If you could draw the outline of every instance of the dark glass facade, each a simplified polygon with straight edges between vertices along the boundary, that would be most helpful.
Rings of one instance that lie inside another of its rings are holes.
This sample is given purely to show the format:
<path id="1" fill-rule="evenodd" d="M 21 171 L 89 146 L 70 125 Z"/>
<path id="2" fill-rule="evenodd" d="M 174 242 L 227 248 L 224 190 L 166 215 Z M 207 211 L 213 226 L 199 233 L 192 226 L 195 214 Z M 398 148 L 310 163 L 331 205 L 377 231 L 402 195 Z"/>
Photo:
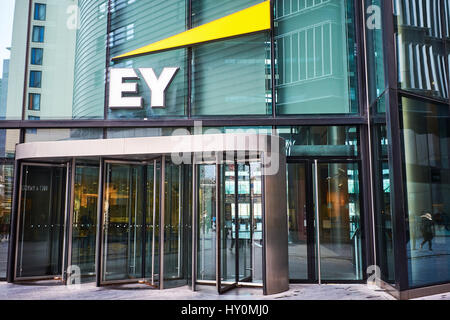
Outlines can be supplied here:
<path id="1" fill-rule="evenodd" d="M 186 134 L 251 132 L 279 136 L 284 139 L 286 152 L 286 191 L 290 282 L 363 282 L 370 276 L 368 266 L 378 266 L 382 280 L 400 292 L 449 282 L 449 256 L 449 148 L 448 51 L 446 41 L 449 36 L 448 1 L 271 0 L 271 30 L 119 60 L 115 57 L 261 3 L 257 0 L 193 1 L 178 0 L 162 1 L 80 0 L 80 22 L 76 43 L 72 118 L 59 121 L 22 121 L 17 139 L 20 143 L 152 137 Z M 7 230 L 11 213 L 20 221 L 20 216 L 40 205 L 32 192 L 47 192 L 30 188 L 30 206 L 11 205 L 14 183 L 16 199 L 27 184 L 25 173 L 34 173 L 33 178 L 43 182 L 43 172 L 50 169 L 55 187 L 64 189 L 62 180 L 68 178 L 73 187 L 69 220 L 61 222 L 61 200 L 48 194 L 38 200 L 55 210 L 39 218 L 71 229 L 70 262 L 80 267 L 83 280 L 106 284 L 148 278 L 154 283 L 159 270 L 163 268 L 166 287 L 189 283 L 192 273 L 203 284 L 216 280 L 216 263 L 221 265 L 224 290 L 241 280 L 258 284 L 263 282 L 261 259 L 263 192 L 259 163 L 253 159 L 244 164 L 228 163 L 219 167 L 206 162 L 193 166 L 177 166 L 165 160 L 136 163 L 136 159 L 122 159 L 118 162 L 102 159 L 72 159 L 67 170 L 24 164 L 5 155 L 3 168 L 9 189 L 2 198 L 2 230 Z M 143 108 L 108 108 L 111 68 L 133 68 L 142 79 L 139 68 L 153 68 L 157 76 L 167 67 L 180 68 L 165 92 L 165 108 L 154 108 L 150 105 L 153 93 L 144 81 L 124 80 L 137 83 L 137 95 L 142 96 Z M 62 247 L 54 245 L 41 260 L 10 255 L 9 278 L 55 276 L 65 271 L 58 257 L 64 253 Z M 60 229 L 30 230 L 38 222 L 23 220 L 14 247 L 21 244 L 20 253 L 32 250 L 34 243 L 51 237 Z M 197 269 L 192 272 L 185 249 L 196 249 Z M 191 229 L 196 227 L 199 247 L 193 248 Z M 26 107 L 35 111 L 41 101 L 34 97 Z M 30 87 L 41 83 L 37 74 L 30 75 Z M 44 30 L 34 29 L 31 37 L 38 42 Z M 156 231 L 158 218 L 166 222 L 167 229 Z M 228 237 L 216 247 L 218 230 Z M 157 193 L 165 191 L 165 202 L 160 204 Z M 39 54 L 35 52 L 31 60 L 39 64 Z M 197 212 L 193 212 L 192 201 L 198 202 Z M 161 206 L 165 208 L 163 217 L 157 216 Z M 99 209 L 106 219 L 98 220 Z M 8 239 L 7 231 L 2 233 L 2 239 Z M 224 224 L 215 226 L 218 217 Z M 218 249 L 223 260 L 217 261 Z M 195 215 L 198 225 L 191 225 Z"/>

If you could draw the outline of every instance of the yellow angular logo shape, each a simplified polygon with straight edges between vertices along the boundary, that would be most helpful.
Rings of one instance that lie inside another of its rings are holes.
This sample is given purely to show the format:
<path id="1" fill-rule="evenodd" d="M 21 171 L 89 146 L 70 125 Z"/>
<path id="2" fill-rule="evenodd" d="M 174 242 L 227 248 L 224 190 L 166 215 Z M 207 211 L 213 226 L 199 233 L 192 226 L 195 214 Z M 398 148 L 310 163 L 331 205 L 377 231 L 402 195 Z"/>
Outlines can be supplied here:
<path id="1" fill-rule="evenodd" d="M 113 58 L 113 60 L 117 60 L 131 57 L 138 56 L 195 45 L 254 33 L 269 30 L 271 29 L 271 11 L 270 0 L 268 0 L 259 4 L 219 19 L 154 43 Z"/>

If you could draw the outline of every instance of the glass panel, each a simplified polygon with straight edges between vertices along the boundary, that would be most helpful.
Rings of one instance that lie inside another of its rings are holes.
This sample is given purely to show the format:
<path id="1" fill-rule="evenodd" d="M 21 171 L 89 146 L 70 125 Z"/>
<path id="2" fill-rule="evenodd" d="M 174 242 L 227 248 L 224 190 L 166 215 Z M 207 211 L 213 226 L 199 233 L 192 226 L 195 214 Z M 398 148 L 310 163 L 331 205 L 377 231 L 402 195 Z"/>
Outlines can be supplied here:
<path id="1" fill-rule="evenodd" d="M 160 227 L 159 229 L 160 197 L 160 163 L 159 161 L 154 164 L 147 166 L 147 196 L 146 225 L 146 264 L 145 277 L 153 284 L 159 280 L 159 261 L 160 257 L 159 252 L 159 235 Z"/>
<path id="2" fill-rule="evenodd" d="M 220 41 L 215 43 L 207 44 L 194 48 L 193 93 L 193 99 L 192 114 L 197 116 L 214 115 L 239 115 L 243 114 L 254 115 L 271 114 L 270 97 L 270 92 L 266 78 L 269 71 L 267 53 L 270 48 L 267 34 L 260 34 L 251 36 L 241 37 L 231 40 Z"/>
<path id="3" fill-rule="evenodd" d="M 237 203 L 238 207 L 238 219 L 235 224 L 235 228 L 238 228 L 238 240 L 239 274 L 238 281 L 251 281 L 253 267 L 252 262 L 252 238 L 253 234 L 252 229 L 252 216 L 251 209 L 250 186 L 250 169 L 249 165 L 238 164 L 238 199 Z"/>
<path id="4" fill-rule="evenodd" d="M 82 279 L 88 281 L 93 281 L 96 273 L 95 265 L 97 218 L 99 167 L 94 165 L 76 164 L 74 188 L 74 197 L 72 225 L 72 264 L 80 268 Z"/>
<path id="5" fill-rule="evenodd" d="M 166 162 L 165 171 L 165 195 L 164 240 L 164 269 L 162 270 L 164 274 L 164 288 L 181 286 L 187 284 L 187 272 L 188 250 L 187 252 L 188 245 L 185 240 L 192 234 L 187 232 L 188 228 L 186 226 L 189 219 L 187 215 L 188 211 L 184 209 L 183 202 L 184 196 L 189 189 L 190 184 L 185 177 L 186 172 L 185 167 L 175 165 L 170 162 Z"/>
<path id="6" fill-rule="evenodd" d="M 300 1 L 300 5 L 291 5 L 296 1 L 275 0 L 275 7 L 276 71 L 277 113 L 281 115 L 294 114 L 341 114 L 358 112 L 355 39 L 354 0 Z"/>
<path id="7" fill-rule="evenodd" d="M 198 229 L 199 233 L 198 240 L 198 265 L 197 280 L 216 280 L 216 196 L 216 165 L 198 165 L 198 172 L 199 176 L 198 181 Z"/>
<path id="8" fill-rule="evenodd" d="M 429 285 L 450 280 L 450 162 L 449 157 L 450 151 L 450 112 L 447 104 L 434 104 L 406 98 L 401 98 L 400 115 L 402 119 L 402 132 L 404 152 L 404 159 L 407 211 L 406 221 L 408 242 L 407 246 L 409 283 L 413 287 Z"/>
<path id="9" fill-rule="evenodd" d="M 307 181 L 305 164 L 295 164 L 291 163 L 287 165 L 287 195 L 288 221 L 289 275 L 289 279 L 308 279 L 308 265 L 307 230 L 307 208 L 306 189 Z"/>
<path id="10" fill-rule="evenodd" d="M 19 142 L 20 132 L 20 130 L 8 129 L 0 129 L 0 157 L 5 158 L 14 158 L 15 156 L 15 150 L 16 146 Z"/>
<path id="11" fill-rule="evenodd" d="M 286 146 L 287 156 L 347 156 L 354 157 L 358 155 L 358 131 L 356 127 L 340 127 L 336 126 L 328 127 L 321 127 L 317 126 L 313 127 L 308 127 L 281 127 L 277 128 L 278 134 L 286 140 Z"/>
<path id="12" fill-rule="evenodd" d="M 236 252 L 234 228 L 235 218 L 234 204 L 235 202 L 235 173 L 233 165 L 221 165 L 221 208 L 220 212 L 221 216 L 221 223 L 220 227 L 221 235 L 220 247 L 221 261 L 221 267 L 220 265 L 221 273 L 222 289 L 226 289 L 226 286 L 236 282 Z"/>
<path id="13" fill-rule="evenodd" d="M 35 3 L 34 20 L 38 20 L 43 21 L 46 19 L 46 4 Z"/>
<path id="14" fill-rule="evenodd" d="M 383 41 L 383 34 L 384 30 L 383 27 L 381 9 L 383 1 L 381 0 L 365 0 L 365 9 L 367 13 L 366 44 L 367 63 L 368 69 L 367 74 L 369 78 L 369 98 L 371 103 L 384 92 L 385 88 L 384 58 Z"/>
<path id="15" fill-rule="evenodd" d="M 156 0 L 154 1 L 131 1 L 118 3 L 113 6 L 111 18 L 111 32 L 109 36 L 110 44 L 110 56 L 114 57 L 174 35 L 186 30 L 186 0 Z M 164 67 L 180 67 L 178 71 L 166 92 L 166 108 L 152 108 L 150 104 L 151 91 L 142 79 L 139 84 L 139 95 L 143 97 L 144 108 L 133 110 L 108 110 L 108 119 L 115 119 L 131 118 L 142 119 L 153 117 L 168 116 L 176 117 L 185 116 L 186 112 L 187 92 L 187 60 L 186 49 L 179 49 L 138 57 L 123 60 L 112 64 L 112 68 L 153 68 L 158 77 L 161 73 Z"/>
<path id="16" fill-rule="evenodd" d="M 398 80 L 400 89 L 411 91 L 417 94 L 443 99 L 448 99 L 448 89 L 445 45 L 442 28 L 441 16 L 443 8 L 441 0 L 429 0 L 425 2 L 416 0 L 412 1 L 394 1 L 396 21 L 398 64 Z"/>
<path id="17" fill-rule="evenodd" d="M 7 265 L 9 239 L 10 225 L 11 214 L 12 194 L 13 185 L 14 165 L 0 165 L 0 278 L 5 278 Z"/>
<path id="18" fill-rule="evenodd" d="M 23 165 L 22 172 L 21 193 L 19 215 L 19 226 L 16 277 L 41 277 L 62 276 L 64 224 L 64 218 L 66 186 L 66 167 L 41 166 Z"/>
<path id="19" fill-rule="evenodd" d="M 391 283 L 395 281 L 394 274 L 395 270 L 394 261 L 394 245 L 393 220 L 391 206 L 391 189 L 390 175 L 391 171 L 389 166 L 388 153 L 388 149 L 387 129 L 385 125 L 376 125 L 373 130 L 373 136 L 375 143 L 373 148 L 374 166 L 374 182 L 375 186 L 374 191 L 376 234 L 377 263 L 381 270 L 382 280 Z"/>
<path id="20" fill-rule="evenodd" d="M 32 48 L 31 51 L 31 64 L 36 65 L 42 65 L 43 55 L 43 49 L 41 48 Z"/>
<path id="21" fill-rule="evenodd" d="M 143 215 L 144 217 L 143 198 L 143 166 L 127 164 L 106 163 L 106 170 L 105 198 L 104 208 L 103 271 L 102 280 L 107 281 L 116 280 L 137 279 L 142 277 Z"/>
<path id="22" fill-rule="evenodd" d="M 359 171 L 358 165 L 353 163 L 349 164 L 329 163 L 331 164 L 319 164 L 318 173 L 319 225 L 320 235 L 321 274 L 322 280 L 358 280 L 362 279 L 361 240 L 360 211 Z"/>
<path id="23" fill-rule="evenodd" d="M 261 163 L 257 162 L 250 162 L 250 187 L 251 209 L 251 228 L 252 236 L 251 249 L 252 283 L 262 283 L 263 275 L 262 265 L 263 249 L 263 241 L 262 237 L 263 229 L 263 207 L 262 184 L 262 176 Z"/>
<path id="24" fill-rule="evenodd" d="M 107 23 L 107 1 L 103 0 L 81 0 L 78 2 L 79 8 L 80 20 L 79 29 L 77 30 L 76 45 L 73 93 L 73 102 L 72 119 L 104 119 L 105 85 L 106 45 Z"/>
<path id="25" fill-rule="evenodd" d="M 103 129 L 95 128 L 83 128 L 81 129 L 27 129 L 25 133 L 25 142 L 36 142 L 55 141 L 76 140 L 103 139 Z"/>

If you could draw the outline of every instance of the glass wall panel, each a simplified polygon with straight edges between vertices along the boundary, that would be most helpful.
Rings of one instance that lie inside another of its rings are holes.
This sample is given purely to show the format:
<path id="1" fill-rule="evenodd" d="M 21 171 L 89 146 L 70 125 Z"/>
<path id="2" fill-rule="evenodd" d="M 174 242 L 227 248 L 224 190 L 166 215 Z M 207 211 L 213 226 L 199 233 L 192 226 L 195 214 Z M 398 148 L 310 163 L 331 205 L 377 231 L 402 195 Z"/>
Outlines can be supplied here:
<path id="1" fill-rule="evenodd" d="M 201 45 L 193 49 L 193 96 L 192 115 L 197 116 L 230 115 L 260 115 L 271 114 L 271 106 L 270 83 L 270 45 L 267 33 L 241 37 L 230 40 L 219 41 L 214 43 Z"/>
<path id="2" fill-rule="evenodd" d="M 312 127 L 278 127 L 277 130 L 278 134 L 286 140 L 286 148 L 288 156 L 347 156 L 354 157 L 358 155 L 358 140 L 359 140 L 357 127 L 346 127 L 342 126 L 322 127 L 318 126 Z"/>
<path id="3" fill-rule="evenodd" d="M 362 235 L 360 217 L 360 199 L 359 176 L 359 169 L 357 163 L 327 163 L 318 165 L 318 196 L 319 216 L 318 226 L 320 231 L 320 256 L 321 278 L 324 280 L 358 280 L 362 279 L 362 262 L 361 239 Z"/>
<path id="4" fill-rule="evenodd" d="M 106 175 L 104 209 L 105 215 L 104 219 L 103 260 L 103 268 L 102 281 L 109 281 L 137 279 L 142 278 L 142 264 L 143 229 L 144 204 L 143 199 L 143 173 L 144 167 L 140 165 L 113 163 L 107 163 L 106 168 Z"/>
<path id="5" fill-rule="evenodd" d="M 75 67 L 74 90 L 72 118 L 77 119 L 81 119 L 90 118 L 95 119 L 104 118 L 105 84 L 106 48 L 107 20 L 107 7 L 108 1 L 104 0 L 80 0 L 78 3 L 80 10 L 80 24 L 77 34 L 75 58 Z"/>
<path id="6" fill-rule="evenodd" d="M 79 129 L 26 129 L 25 134 L 25 143 L 32 142 L 59 141 L 72 140 L 78 140 L 103 139 L 103 129 L 99 128 L 81 128 Z"/>
<path id="7" fill-rule="evenodd" d="M 373 141 L 375 142 L 373 146 L 374 184 L 374 196 L 376 239 L 377 263 L 381 270 L 381 279 L 389 283 L 393 283 L 395 279 L 394 251 L 393 214 L 391 207 L 391 178 L 391 170 L 389 165 L 388 152 L 388 144 L 389 144 L 386 125 L 377 125 L 373 127 Z"/>
<path id="8" fill-rule="evenodd" d="M 13 165 L 0 165 L 0 279 L 6 277 L 7 262 L 8 256 L 9 235 L 10 231 L 11 212 L 12 196 L 13 183 L 14 167 Z"/>
<path id="9" fill-rule="evenodd" d="M 112 8 L 111 23 L 111 32 L 109 36 L 110 46 L 110 57 L 114 57 L 174 35 L 186 30 L 186 0 L 159 0 L 157 1 L 116 1 Z M 117 119 L 128 118 L 143 119 L 153 117 L 162 117 L 166 116 L 175 117 L 184 116 L 186 112 L 187 92 L 187 60 L 186 49 L 180 49 L 123 60 L 112 64 L 111 68 L 153 68 L 158 78 L 164 67 L 176 67 L 180 68 L 166 91 L 166 108 L 152 108 L 150 101 L 151 92 L 142 77 L 139 83 L 139 95 L 143 97 L 143 108 L 131 110 L 122 109 L 116 110 L 108 109 L 108 119 Z"/>
<path id="10" fill-rule="evenodd" d="M 384 56 L 383 43 L 383 29 L 384 25 L 382 21 L 382 10 L 383 0 L 365 0 L 366 20 L 366 42 L 367 68 L 368 68 L 367 72 L 369 88 L 369 102 L 371 103 L 384 92 L 385 88 Z"/>
<path id="11" fill-rule="evenodd" d="M 402 119 L 401 131 L 404 145 L 405 193 L 407 204 L 407 211 L 406 222 L 408 242 L 407 247 L 409 284 L 413 287 L 423 286 L 450 280 L 450 200 L 449 196 L 450 192 L 450 114 L 448 105 L 440 105 L 407 98 L 400 98 L 400 115 Z"/>
<path id="12" fill-rule="evenodd" d="M 275 0 L 275 7 L 276 69 L 277 113 L 281 115 L 296 114 L 342 114 L 358 112 L 357 91 L 357 71 L 355 51 L 355 26 L 353 0 L 303 1 Z"/>
<path id="13" fill-rule="evenodd" d="M 40 277 L 38 278 L 61 276 L 62 272 L 64 228 L 64 222 L 66 187 L 66 167 L 23 165 L 22 170 L 21 195 L 19 207 L 19 222 L 18 243 L 16 261 L 16 277 Z"/>
<path id="14" fill-rule="evenodd" d="M 184 135 L 189 133 L 188 129 L 182 128 L 124 128 L 126 129 L 120 128 L 112 128 L 107 130 L 107 139 L 124 138 L 151 137 L 179 135 Z"/>
<path id="15" fill-rule="evenodd" d="M 199 176 L 198 181 L 198 230 L 199 234 L 198 239 L 198 255 L 197 259 L 198 263 L 197 280 L 216 280 L 216 196 L 216 165 L 198 165 L 198 172 Z M 230 268 L 233 270 L 234 265 Z"/>
<path id="16" fill-rule="evenodd" d="M 0 129 L 0 158 L 14 158 L 15 156 L 15 149 L 17 143 L 18 145 L 20 138 L 20 130 L 10 129 Z"/>
<path id="17" fill-rule="evenodd" d="M 288 221 L 289 275 L 290 279 L 304 280 L 308 279 L 308 261 L 307 238 L 307 209 L 306 186 L 307 188 L 306 164 L 297 164 L 291 163 L 287 165 L 287 179 Z"/>
<path id="18" fill-rule="evenodd" d="M 406 90 L 411 91 L 417 94 L 429 96 L 441 99 L 448 99 L 448 72 L 445 61 L 446 57 L 443 27 L 441 17 L 444 9 L 440 0 L 432 0 L 424 1 L 414 0 L 412 1 L 394 1 L 394 14 L 396 18 L 397 44 L 398 78 L 399 88 Z"/>
<path id="19" fill-rule="evenodd" d="M 77 163 L 75 171 L 73 212 L 72 223 L 72 231 L 71 264 L 79 267 L 83 281 L 91 281 L 95 280 L 95 275 L 96 271 L 95 264 L 97 224 L 98 196 L 99 166 L 94 164 Z"/>

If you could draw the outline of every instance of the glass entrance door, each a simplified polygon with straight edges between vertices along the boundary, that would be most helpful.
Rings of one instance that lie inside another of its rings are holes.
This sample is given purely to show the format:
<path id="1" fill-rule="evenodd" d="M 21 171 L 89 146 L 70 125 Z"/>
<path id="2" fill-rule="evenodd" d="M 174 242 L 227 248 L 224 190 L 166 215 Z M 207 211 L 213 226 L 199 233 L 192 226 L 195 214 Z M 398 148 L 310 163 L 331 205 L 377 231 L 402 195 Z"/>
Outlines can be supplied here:
<path id="1" fill-rule="evenodd" d="M 235 287 L 240 283 L 262 285 L 262 182 L 261 167 L 258 162 L 251 162 L 240 164 L 231 162 L 227 164 L 197 164 L 197 184 L 198 188 L 197 205 L 197 218 L 198 224 L 197 237 L 197 283 L 204 284 L 215 284 L 221 294 Z"/>
<path id="2" fill-rule="evenodd" d="M 67 184 L 67 165 L 39 164 L 24 163 L 21 167 L 21 173 L 18 218 L 18 233 L 16 251 L 16 257 L 15 280 L 28 279 L 61 279 L 64 268 L 65 225 L 67 208 L 66 208 Z"/>
<path id="3" fill-rule="evenodd" d="M 360 208 L 359 166 L 358 162 L 306 160 L 302 161 L 291 161 L 287 167 L 288 220 L 289 240 L 289 269 L 291 281 L 312 282 L 352 280 L 361 280 L 363 276 L 362 271 L 362 261 Z"/>

